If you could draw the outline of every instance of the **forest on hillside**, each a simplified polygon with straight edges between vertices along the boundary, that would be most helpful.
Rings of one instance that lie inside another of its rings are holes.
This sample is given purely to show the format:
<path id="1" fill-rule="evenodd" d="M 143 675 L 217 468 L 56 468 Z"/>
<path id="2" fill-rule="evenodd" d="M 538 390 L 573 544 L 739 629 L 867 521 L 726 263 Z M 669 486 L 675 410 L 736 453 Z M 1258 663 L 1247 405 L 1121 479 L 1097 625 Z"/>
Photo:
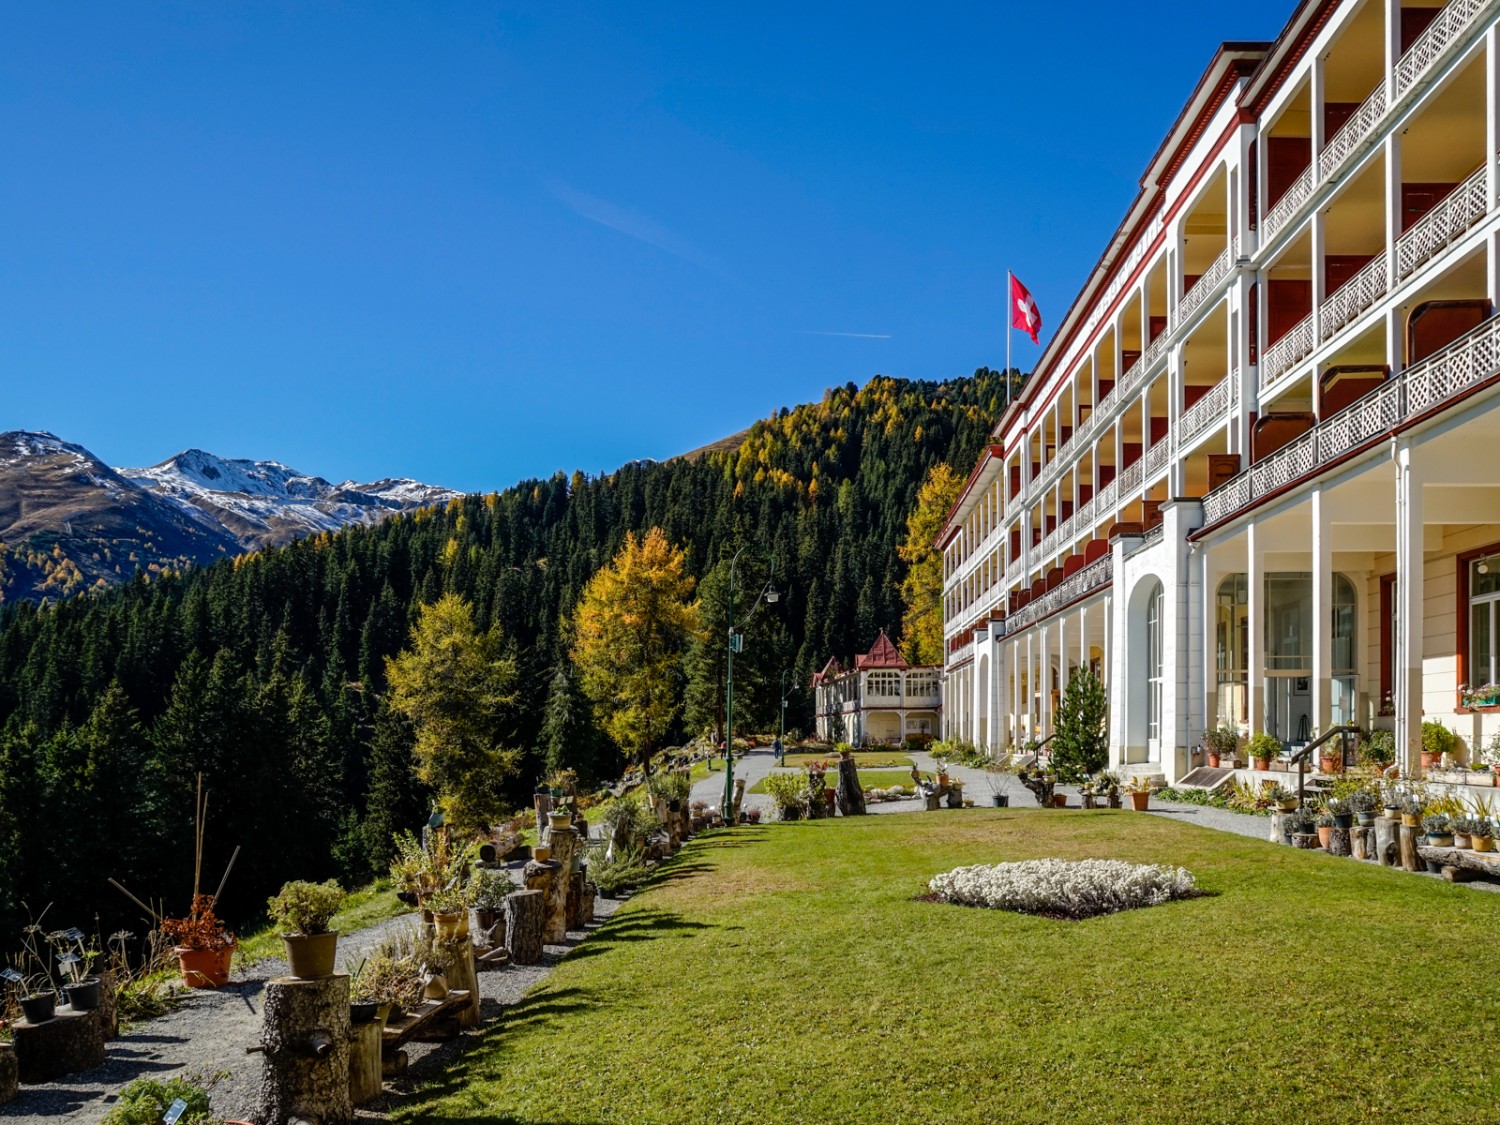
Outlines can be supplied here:
<path id="1" fill-rule="evenodd" d="M 660 526 L 684 551 L 709 623 L 724 619 L 730 556 L 748 544 L 736 575 L 741 609 L 771 579 L 782 597 L 755 615 L 735 671 L 737 727 L 774 727 L 783 677 L 792 686 L 788 725 L 809 726 L 808 678 L 831 656 L 863 651 L 882 627 L 896 635 L 902 621 L 900 540 L 919 487 L 932 465 L 946 461 L 964 476 L 985 441 L 1005 395 L 1002 375 L 982 368 L 972 376 L 940 382 L 885 378 L 831 389 L 819 403 L 780 411 L 754 425 L 738 448 L 662 463 L 633 464 L 599 477 L 559 474 L 366 527 L 312 537 L 281 548 L 48 604 L 14 603 L 0 617 L 0 928 L 13 933 L 25 910 L 55 903 L 52 920 L 89 929 L 97 914 L 104 932 L 137 913 L 106 883 L 108 876 L 182 911 L 192 882 L 194 785 L 200 771 L 210 794 L 205 869 L 219 872 L 236 844 L 243 847 L 223 910 L 245 918 L 287 877 L 361 881 L 384 868 L 392 831 L 421 823 L 430 803 L 413 770 L 411 729 L 386 703 L 386 659 L 402 651 L 420 608 L 451 592 L 470 601 L 479 629 L 495 628 L 516 664 L 519 693 L 505 737 L 524 754 L 512 788 L 520 805 L 545 765 L 572 766 L 594 782 L 616 777 L 621 759 L 598 730 L 568 665 L 568 617 L 590 577 L 615 554 L 626 534 Z M 684 660 L 685 729 L 700 733 L 715 719 L 721 628 Z"/>

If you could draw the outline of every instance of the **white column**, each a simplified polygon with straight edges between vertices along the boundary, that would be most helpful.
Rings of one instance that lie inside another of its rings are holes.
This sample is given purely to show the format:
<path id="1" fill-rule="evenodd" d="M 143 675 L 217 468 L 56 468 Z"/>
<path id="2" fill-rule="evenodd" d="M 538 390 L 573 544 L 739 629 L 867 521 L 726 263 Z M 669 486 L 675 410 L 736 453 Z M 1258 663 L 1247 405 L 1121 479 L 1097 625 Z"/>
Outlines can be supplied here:
<path id="1" fill-rule="evenodd" d="M 1080 607 L 1078 618 L 1078 656 L 1077 665 L 1080 671 L 1089 669 L 1088 623 L 1088 609 L 1086 605 Z"/>
<path id="2" fill-rule="evenodd" d="M 1200 657 L 1203 672 L 1204 716 L 1204 729 L 1214 729 L 1229 718 L 1218 714 L 1219 705 L 1217 646 L 1217 600 L 1216 587 L 1222 578 L 1215 569 L 1208 544 L 1204 541 L 1200 546 L 1202 583 L 1201 596 L 1202 643 Z"/>
<path id="3" fill-rule="evenodd" d="M 1389 288 L 1394 291 L 1397 283 L 1397 266 L 1396 243 L 1402 232 L 1403 213 L 1401 203 L 1401 189 L 1402 179 L 1400 134 L 1393 133 L 1385 140 L 1385 201 L 1386 243 L 1389 251 L 1387 266 Z"/>
<path id="4" fill-rule="evenodd" d="M 1035 737 L 1037 733 L 1034 722 L 1036 685 L 1034 651 L 1034 630 L 1029 630 L 1026 639 L 1026 667 L 1027 671 L 1023 703 L 1026 717 L 1026 727 L 1028 739 Z"/>
<path id="5" fill-rule="evenodd" d="M 1396 693 L 1396 736 L 1398 759 L 1410 771 L 1415 772 L 1420 766 L 1423 679 L 1424 607 L 1423 498 L 1422 479 L 1414 448 L 1402 441 L 1396 451 L 1397 630 L 1395 664 L 1393 676 Z"/>
<path id="6" fill-rule="evenodd" d="M 1319 157 L 1326 142 L 1324 127 L 1325 85 L 1325 59 L 1320 56 L 1314 56 L 1310 77 L 1311 139 L 1311 158 L 1316 183 Z"/>
<path id="7" fill-rule="evenodd" d="M 1068 655 L 1069 651 L 1067 642 L 1068 632 L 1067 626 L 1068 614 L 1060 614 L 1058 618 L 1058 645 L 1059 687 L 1061 691 L 1066 692 L 1069 678 L 1069 662 Z"/>
<path id="8" fill-rule="evenodd" d="M 1003 642 L 995 645 L 995 674 L 994 678 L 995 698 L 995 725 L 993 737 L 1001 755 L 1009 753 L 1012 747 L 1009 725 L 1005 720 L 1008 702 L 1009 646 Z"/>
<path id="9" fill-rule="evenodd" d="M 1247 527 L 1248 648 L 1246 673 L 1247 678 L 1248 719 L 1251 733 L 1265 730 L 1264 699 L 1265 659 L 1263 593 L 1264 584 L 1262 547 L 1258 539 L 1256 523 L 1252 521 Z"/>
<path id="10" fill-rule="evenodd" d="M 1492 25 L 1485 34 L 1486 96 L 1486 153 L 1493 154 L 1500 150 L 1500 25 Z M 1492 211 L 1500 200 L 1500 180 L 1492 155 L 1487 188 L 1487 208 Z"/>
<path id="11" fill-rule="evenodd" d="M 1311 498 L 1311 551 L 1313 634 L 1312 700 L 1313 722 L 1319 734 L 1326 733 L 1331 725 L 1332 681 L 1331 661 L 1332 649 L 1332 506 L 1321 487 L 1313 490 Z"/>
<path id="12" fill-rule="evenodd" d="M 1041 629 L 1040 646 L 1040 661 L 1041 667 L 1039 709 L 1039 723 L 1044 737 L 1052 733 L 1051 685 L 1052 681 L 1051 646 L 1051 624 L 1044 624 Z"/>

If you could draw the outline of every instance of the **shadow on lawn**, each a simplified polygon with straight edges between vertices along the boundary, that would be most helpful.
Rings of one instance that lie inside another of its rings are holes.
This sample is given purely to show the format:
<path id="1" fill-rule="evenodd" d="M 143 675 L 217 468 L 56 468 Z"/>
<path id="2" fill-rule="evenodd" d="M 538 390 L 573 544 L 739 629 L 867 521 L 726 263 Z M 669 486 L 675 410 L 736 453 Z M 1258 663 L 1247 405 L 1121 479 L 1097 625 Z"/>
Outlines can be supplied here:
<path id="1" fill-rule="evenodd" d="M 588 941 L 568 954 L 568 960 L 573 961 L 610 952 L 616 944 L 655 940 L 670 936 L 688 937 L 696 931 L 716 929 L 737 929 L 741 927 L 729 927 L 691 921 L 674 912 L 651 909 L 645 909 L 622 916 L 617 915 L 608 920 L 591 935 Z"/>

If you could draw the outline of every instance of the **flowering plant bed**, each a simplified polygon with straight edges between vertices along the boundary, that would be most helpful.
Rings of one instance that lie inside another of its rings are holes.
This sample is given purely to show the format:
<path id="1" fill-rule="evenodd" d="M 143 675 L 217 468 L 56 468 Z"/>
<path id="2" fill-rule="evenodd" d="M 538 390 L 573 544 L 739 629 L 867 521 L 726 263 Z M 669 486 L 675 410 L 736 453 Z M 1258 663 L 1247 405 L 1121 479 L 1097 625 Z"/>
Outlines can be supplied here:
<path id="1" fill-rule="evenodd" d="M 991 907 L 1059 919 L 1077 920 L 1200 895 L 1194 876 L 1184 868 L 1095 859 L 1069 861 L 1053 858 L 960 867 L 930 879 L 928 900 L 963 905 Z"/>

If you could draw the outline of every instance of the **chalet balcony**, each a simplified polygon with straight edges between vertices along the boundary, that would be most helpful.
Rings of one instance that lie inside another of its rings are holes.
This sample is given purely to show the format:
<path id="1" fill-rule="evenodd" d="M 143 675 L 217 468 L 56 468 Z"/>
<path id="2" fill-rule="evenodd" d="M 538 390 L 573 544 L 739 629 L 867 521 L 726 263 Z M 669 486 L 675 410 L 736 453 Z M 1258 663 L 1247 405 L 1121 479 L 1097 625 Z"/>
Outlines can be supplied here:
<path id="1" fill-rule="evenodd" d="M 1418 37 L 1398 61 L 1395 70 L 1395 100 L 1400 100 L 1430 73 L 1453 45 L 1461 40 L 1484 12 L 1495 7 L 1497 0 L 1452 0 Z"/>
<path id="2" fill-rule="evenodd" d="M 1397 239 L 1396 248 L 1397 281 L 1404 281 L 1481 221 L 1487 213 L 1488 178 L 1490 171 L 1487 166 L 1479 169 Z"/>
<path id="3" fill-rule="evenodd" d="M 1373 133 L 1387 109 L 1386 83 L 1383 79 L 1354 113 L 1326 144 L 1318 158 L 1319 177 L 1325 180 L 1337 172 Z"/>
<path id="4" fill-rule="evenodd" d="M 1333 294 L 1326 299 L 1319 308 L 1319 337 L 1324 343 L 1378 302 L 1388 292 L 1389 272 L 1388 257 L 1383 251 L 1356 273 Z"/>
<path id="5" fill-rule="evenodd" d="M 1310 313 L 1276 342 L 1266 349 L 1260 363 L 1260 387 L 1265 389 L 1314 351 L 1313 319 Z"/>

